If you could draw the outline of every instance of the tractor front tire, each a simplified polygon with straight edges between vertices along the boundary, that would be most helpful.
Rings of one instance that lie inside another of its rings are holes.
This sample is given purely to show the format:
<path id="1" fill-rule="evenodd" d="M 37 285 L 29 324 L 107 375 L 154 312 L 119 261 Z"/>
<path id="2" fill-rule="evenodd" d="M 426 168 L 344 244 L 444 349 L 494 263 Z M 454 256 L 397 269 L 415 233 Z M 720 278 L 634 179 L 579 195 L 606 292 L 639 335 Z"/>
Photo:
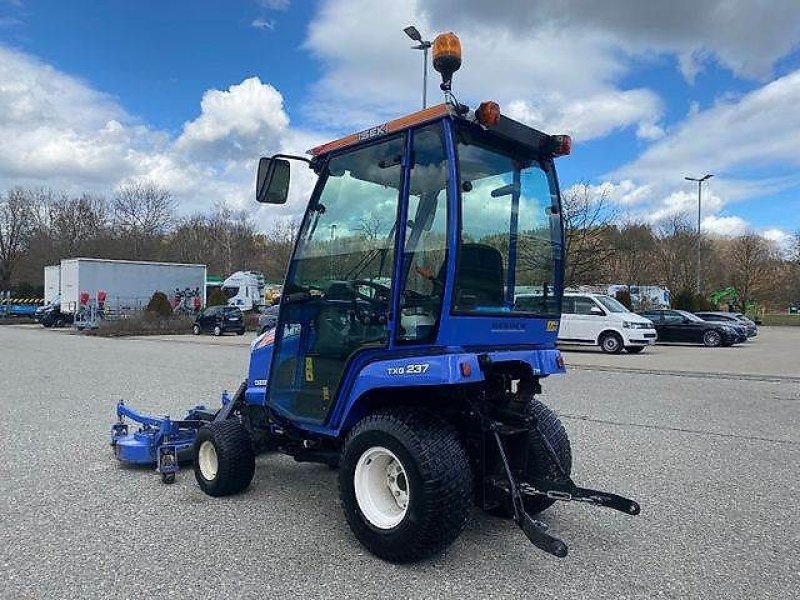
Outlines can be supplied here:
<path id="1" fill-rule="evenodd" d="M 472 503 L 473 489 L 472 476 L 466 452 L 454 428 L 440 417 L 424 411 L 396 409 L 373 413 L 361 420 L 349 433 L 344 446 L 339 473 L 340 495 L 346 518 L 355 536 L 372 553 L 385 560 L 396 563 L 417 561 L 440 552 L 450 545 L 464 530 Z"/>
<path id="2" fill-rule="evenodd" d="M 572 463 L 571 445 L 566 431 L 557 414 L 544 404 L 536 399 L 530 399 L 525 409 L 526 414 L 533 417 L 538 423 L 538 428 L 543 438 L 548 442 L 555 452 L 564 473 L 555 465 L 546 448 L 539 447 L 535 444 L 530 444 L 527 464 L 526 475 L 532 479 L 552 479 L 557 481 L 565 475 L 570 476 Z M 534 515 L 543 511 L 551 506 L 556 500 L 543 496 L 525 496 L 524 501 L 526 510 L 529 514 Z"/>
<path id="3" fill-rule="evenodd" d="M 200 428 L 194 447 L 194 473 L 199 486 L 208 495 L 218 497 L 236 494 L 246 489 L 252 480 L 255 469 L 255 455 L 249 433 L 238 420 L 225 420 L 207 424 Z"/>

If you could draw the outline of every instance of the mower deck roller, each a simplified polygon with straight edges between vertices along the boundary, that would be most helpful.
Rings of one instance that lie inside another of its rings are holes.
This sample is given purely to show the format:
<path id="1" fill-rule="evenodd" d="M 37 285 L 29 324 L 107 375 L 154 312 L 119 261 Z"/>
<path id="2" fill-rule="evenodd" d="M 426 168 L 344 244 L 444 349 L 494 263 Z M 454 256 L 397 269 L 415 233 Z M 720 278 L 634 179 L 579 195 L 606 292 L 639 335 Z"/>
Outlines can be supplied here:
<path id="1" fill-rule="evenodd" d="M 119 404 L 117 414 L 143 424 L 139 432 L 129 435 L 124 423 L 116 424 L 111 439 L 120 460 L 154 462 L 163 478 L 174 478 L 181 449 L 192 448 L 195 478 L 203 491 L 217 497 L 245 491 L 254 475 L 256 452 L 273 449 L 297 460 L 337 466 L 343 512 L 355 537 L 375 555 L 392 562 L 416 561 L 440 552 L 460 536 L 473 506 L 512 518 L 534 545 L 555 556 L 565 557 L 569 549 L 535 517 L 557 501 L 577 501 L 636 515 L 639 504 L 619 495 L 576 486 L 572 478 L 572 454 L 568 436 L 556 413 L 536 399 L 545 378 L 566 372 L 557 345 L 564 280 L 563 219 L 554 159 L 570 153 L 570 137 L 547 134 L 505 117 L 497 103 L 488 100 L 473 110 L 457 102 L 451 92 L 452 76 L 461 64 L 461 44 L 451 32 L 433 44 L 434 64 L 443 76 L 444 103 L 319 146 L 304 156 L 277 155 L 259 160 L 255 198 L 261 203 L 285 204 L 290 186 L 290 160 L 302 161 L 317 177 L 287 270 L 276 328 L 252 341 L 248 376 L 233 398 L 225 396 L 220 411 L 192 410 L 183 421 L 146 417 Z"/>

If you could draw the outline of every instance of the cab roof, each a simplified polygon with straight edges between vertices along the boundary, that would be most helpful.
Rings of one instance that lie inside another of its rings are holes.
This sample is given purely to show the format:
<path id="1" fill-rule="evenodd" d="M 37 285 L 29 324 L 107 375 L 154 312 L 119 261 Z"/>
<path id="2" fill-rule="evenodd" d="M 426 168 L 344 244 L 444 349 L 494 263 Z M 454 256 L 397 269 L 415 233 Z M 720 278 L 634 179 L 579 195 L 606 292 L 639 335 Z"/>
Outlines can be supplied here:
<path id="1" fill-rule="evenodd" d="M 500 114 L 499 122 L 490 128 L 483 128 L 461 111 L 457 111 L 455 106 L 447 102 L 403 116 L 370 128 L 332 141 L 310 149 L 307 153 L 316 158 L 337 150 L 375 138 L 381 137 L 445 117 L 449 117 L 484 130 L 486 137 L 495 139 L 500 142 L 511 143 L 525 149 L 526 153 L 545 154 L 555 154 L 557 141 L 554 137 Z"/>

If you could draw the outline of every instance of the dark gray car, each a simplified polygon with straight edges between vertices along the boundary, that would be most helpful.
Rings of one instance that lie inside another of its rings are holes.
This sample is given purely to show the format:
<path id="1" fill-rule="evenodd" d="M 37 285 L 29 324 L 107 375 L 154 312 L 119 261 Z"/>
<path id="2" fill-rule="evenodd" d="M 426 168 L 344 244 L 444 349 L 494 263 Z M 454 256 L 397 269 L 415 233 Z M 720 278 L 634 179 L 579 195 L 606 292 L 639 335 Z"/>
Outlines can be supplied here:
<path id="1" fill-rule="evenodd" d="M 747 337 L 753 337 L 757 335 L 758 331 L 757 324 L 741 313 L 735 313 L 719 311 L 703 311 L 694 313 L 704 320 L 712 322 L 718 322 L 736 325 L 743 325 L 746 329 Z"/>

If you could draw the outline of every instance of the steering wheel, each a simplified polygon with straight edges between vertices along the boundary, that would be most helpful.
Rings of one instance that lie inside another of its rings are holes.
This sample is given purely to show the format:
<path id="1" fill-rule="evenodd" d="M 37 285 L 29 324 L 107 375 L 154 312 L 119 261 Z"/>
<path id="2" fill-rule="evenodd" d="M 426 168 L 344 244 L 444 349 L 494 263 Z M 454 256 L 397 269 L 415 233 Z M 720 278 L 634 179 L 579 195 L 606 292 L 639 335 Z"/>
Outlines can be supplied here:
<path id="1" fill-rule="evenodd" d="M 365 280 L 354 280 L 352 283 L 355 293 L 354 310 L 356 317 L 365 325 L 381 324 L 385 323 L 388 317 L 388 308 L 391 296 L 391 289 L 387 286 L 373 281 Z M 374 294 L 370 296 L 357 290 L 360 285 L 374 290 Z M 358 300 L 368 303 L 370 308 L 363 311 L 358 311 Z"/>

